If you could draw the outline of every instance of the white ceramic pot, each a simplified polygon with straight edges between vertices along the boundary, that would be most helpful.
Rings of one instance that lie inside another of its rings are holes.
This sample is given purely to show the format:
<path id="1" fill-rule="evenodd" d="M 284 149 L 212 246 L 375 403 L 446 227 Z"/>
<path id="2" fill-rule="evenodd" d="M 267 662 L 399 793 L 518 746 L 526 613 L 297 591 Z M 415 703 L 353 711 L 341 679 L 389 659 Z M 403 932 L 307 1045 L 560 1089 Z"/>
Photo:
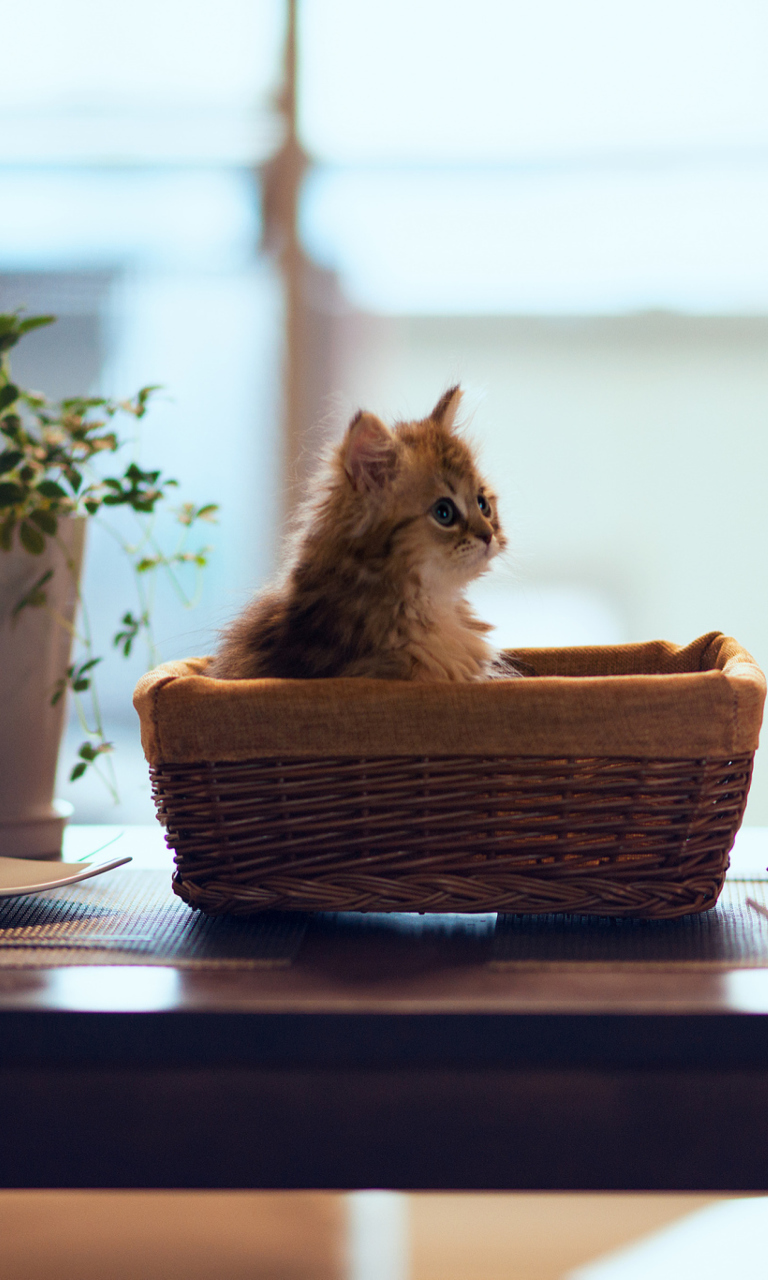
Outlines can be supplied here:
<path id="1" fill-rule="evenodd" d="M 85 518 L 60 520 L 58 533 L 67 555 L 49 539 L 45 553 L 35 557 L 16 545 L 10 552 L 0 551 L 0 856 L 54 858 L 60 855 L 64 825 L 72 807 L 53 798 L 57 760 L 64 723 L 66 697 L 50 705 L 56 682 L 63 676 L 70 661 L 71 634 L 55 615 L 73 624 L 77 601 L 76 585 L 82 562 L 86 522 Z M 24 608 L 14 621 L 13 607 L 51 567 L 55 572 L 45 588 L 49 607 Z M 75 568 L 76 579 L 67 566 L 67 557 Z"/>

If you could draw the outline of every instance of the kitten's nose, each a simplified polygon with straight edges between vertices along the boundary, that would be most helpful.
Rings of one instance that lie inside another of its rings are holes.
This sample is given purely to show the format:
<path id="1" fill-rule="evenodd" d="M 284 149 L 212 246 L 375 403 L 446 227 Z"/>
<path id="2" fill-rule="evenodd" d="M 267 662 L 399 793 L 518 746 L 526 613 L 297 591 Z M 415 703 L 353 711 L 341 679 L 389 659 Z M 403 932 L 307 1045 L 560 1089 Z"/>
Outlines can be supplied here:
<path id="1" fill-rule="evenodd" d="M 478 534 L 478 537 L 488 545 L 492 542 L 493 535 L 492 531 L 483 531 Z"/>

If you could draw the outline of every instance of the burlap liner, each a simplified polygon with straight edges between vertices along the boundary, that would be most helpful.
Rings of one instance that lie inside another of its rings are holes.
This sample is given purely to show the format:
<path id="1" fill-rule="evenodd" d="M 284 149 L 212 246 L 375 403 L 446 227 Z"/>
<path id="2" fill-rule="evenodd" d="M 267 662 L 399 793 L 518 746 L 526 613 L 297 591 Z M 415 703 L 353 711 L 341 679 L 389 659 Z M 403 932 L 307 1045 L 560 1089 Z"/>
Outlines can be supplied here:
<path id="1" fill-rule="evenodd" d="M 756 750 L 766 689 L 765 677 L 750 655 L 730 638 L 713 631 L 684 647 L 661 641 L 608 647 L 509 651 L 527 678 L 474 684 L 422 684 L 364 679 L 218 681 L 205 676 L 206 657 L 168 663 L 146 674 L 138 683 L 133 700 L 141 720 L 142 743 L 149 764 L 301 757 L 450 755 L 461 754 L 532 756 L 723 758 Z"/>

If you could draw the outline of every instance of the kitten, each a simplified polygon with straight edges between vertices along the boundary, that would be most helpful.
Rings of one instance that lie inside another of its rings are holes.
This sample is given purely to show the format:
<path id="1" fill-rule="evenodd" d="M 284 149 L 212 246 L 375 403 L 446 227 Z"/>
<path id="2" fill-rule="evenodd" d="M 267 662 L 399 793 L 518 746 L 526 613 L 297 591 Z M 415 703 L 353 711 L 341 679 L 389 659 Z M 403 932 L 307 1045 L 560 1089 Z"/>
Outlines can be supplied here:
<path id="1" fill-rule="evenodd" d="M 497 656 L 484 637 L 491 628 L 474 615 L 463 594 L 466 585 L 489 567 L 492 558 L 506 547 L 493 495 L 478 474 L 471 449 L 453 430 L 462 392 L 457 385 L 444 394 L 426 420 L 398 424 L 390 431 L 374 414 L 358 412 L 329 462 L 316 496 L 305 505 L 290 561 L 280 584 L 257 597 L 227 631 L 207 675 L 227 679 L 258 677 L 311 678 L 347 676 L 426 681 L 472 681 L 500 674 Z"/>

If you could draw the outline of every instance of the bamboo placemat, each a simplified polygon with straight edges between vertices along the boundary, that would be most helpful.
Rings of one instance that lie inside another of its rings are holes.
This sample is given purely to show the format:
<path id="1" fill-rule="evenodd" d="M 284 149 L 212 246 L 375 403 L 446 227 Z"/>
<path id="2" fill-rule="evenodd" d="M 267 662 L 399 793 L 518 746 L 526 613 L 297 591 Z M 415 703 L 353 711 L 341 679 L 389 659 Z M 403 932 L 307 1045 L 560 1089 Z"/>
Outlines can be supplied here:
<path id="1" fill-rule="evenodd" d="M 715 909 L 674 920 L 641 920 L 548 915 L 534 916 L 498 915 L 492 945 L 491 967 L 503 969 L 589 968 L 636 969 L 724 970 L 736 968 L 768 968 L 768 880 L 727 881 Z"/>
<path id="2" fill-rule="evenodd" d="M 189 909 L 172 891 L 170 872 L 125 868 L 71 887 L 0 901 L 0 968 L 44 968 L 75 965 L 164 965 L 192 969 L 252 969 L 289 966 L 297 954 L 306 929 L 306 917 L 297 914 L 273 913 L 247 919 L 206 917 Z"/>

